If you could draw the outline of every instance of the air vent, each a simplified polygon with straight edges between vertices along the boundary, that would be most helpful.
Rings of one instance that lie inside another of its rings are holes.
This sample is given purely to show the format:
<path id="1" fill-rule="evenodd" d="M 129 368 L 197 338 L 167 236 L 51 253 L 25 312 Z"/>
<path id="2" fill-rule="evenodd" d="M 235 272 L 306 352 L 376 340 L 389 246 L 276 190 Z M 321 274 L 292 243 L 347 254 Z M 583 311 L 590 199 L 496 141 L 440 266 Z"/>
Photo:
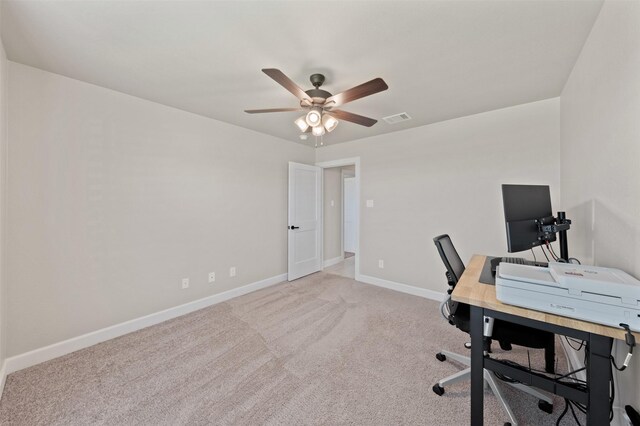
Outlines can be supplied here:
<path id="1" fill-rule="evenodd" d="M 406 112 L 402 112 L 404 113 L 401 113 L 389 116 L 383 118 L 386 122 L 390 124 L 394 124 L 405 121 L 410 120 L 411 118 Z"/>

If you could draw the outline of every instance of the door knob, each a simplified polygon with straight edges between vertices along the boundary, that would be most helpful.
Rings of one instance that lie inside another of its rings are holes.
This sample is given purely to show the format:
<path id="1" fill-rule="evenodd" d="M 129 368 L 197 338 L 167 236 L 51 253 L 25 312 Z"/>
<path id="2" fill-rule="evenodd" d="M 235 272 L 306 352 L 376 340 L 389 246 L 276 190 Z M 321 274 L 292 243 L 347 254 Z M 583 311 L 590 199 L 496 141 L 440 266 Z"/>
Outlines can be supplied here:
<path id="1" fill-rule="evenodd" d="M 301 227 L 294 226 L 290 226 L 289 229 L 293 230 L 298 229 Z"/>

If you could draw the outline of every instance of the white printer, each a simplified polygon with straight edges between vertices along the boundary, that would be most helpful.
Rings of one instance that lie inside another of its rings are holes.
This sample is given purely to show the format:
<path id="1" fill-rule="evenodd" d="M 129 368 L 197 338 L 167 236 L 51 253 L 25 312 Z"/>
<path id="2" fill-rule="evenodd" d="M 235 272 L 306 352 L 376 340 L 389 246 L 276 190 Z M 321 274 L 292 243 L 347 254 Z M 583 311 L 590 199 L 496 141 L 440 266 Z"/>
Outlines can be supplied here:
<path id="1" fill-rule="evenodd" d="M 496 294 L 499 301 L 508 304 L 616 327 L 621 323 L 627 323 L 632 331 L 640 331 L 640 281 L 621 270 L 609 268 L 552 262 L 548 268 L 508 263 L 499 263 L 496 273 Z"/>

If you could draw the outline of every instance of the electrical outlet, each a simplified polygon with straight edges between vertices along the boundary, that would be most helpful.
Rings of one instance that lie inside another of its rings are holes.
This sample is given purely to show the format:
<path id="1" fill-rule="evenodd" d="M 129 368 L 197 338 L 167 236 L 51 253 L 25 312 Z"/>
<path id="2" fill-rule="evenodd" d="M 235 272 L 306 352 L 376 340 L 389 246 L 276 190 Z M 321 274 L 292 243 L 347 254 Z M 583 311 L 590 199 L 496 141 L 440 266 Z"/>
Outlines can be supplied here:
<path id="1" fill-rule="evenodd" d="M 385 268 L 384 267 L 384 260 L 380 259 L 378 262 L 378 267 L 381 269 Z"/>
<path id="2" fill-rule="evenodd" d="M 231 267 L 229 270 L 229 276 L 231 277 L 235 277 L 236 275 L 236 267 Z"/>
<path id="3" fill-rule="evenodd" d="M 211 283 L 215 282 L 215 272 L 210 272 L 208 276 L 208 282 Z"/>
<path id="4" fill-rule="evenodd" d="M 366 200 L 366 207 L 370 208 L 374 207 L 374 200 L 370 199 L 372 200 Z"/>
<path id="5" fill-rule="evenodd" d="M 189 288 L 189 278 L 183 278 L 182 281 L 182 289 L 186 289 Z"/>

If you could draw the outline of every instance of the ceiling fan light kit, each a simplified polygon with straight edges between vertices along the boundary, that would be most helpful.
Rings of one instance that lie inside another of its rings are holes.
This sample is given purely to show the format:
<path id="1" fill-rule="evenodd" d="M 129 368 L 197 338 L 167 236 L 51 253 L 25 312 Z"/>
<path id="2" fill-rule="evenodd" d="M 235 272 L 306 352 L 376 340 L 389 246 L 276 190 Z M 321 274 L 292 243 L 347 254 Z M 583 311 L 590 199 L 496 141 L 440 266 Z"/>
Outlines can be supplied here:
<path id="1" fill-rule="evenodd" d="M 314 74 L 310 76 L 310 80 L 315 89 L 303 90 L 278 69 L 266 68 L 262 71 L 298 98 L 300 103 L 299 108 L 281 108 L 254 110 L 244 110 L 248 113 L 282 112 L 308 110 L 306 114 L 293 121 L 302 133 L 310 132 L 316 136 L 321 136 L 328 132 L 332 132 L 337 126 L 340 119 L 368 127 L 374 126 L 377 120 L 334 108 L 350 102 L 388 89 L 387 84 L 380 78 L 376 78 L 360 85 L 334 95 L 320 88 L 326 79 L 323 74 Z"/>
<path id="2" fill-rule="evenodd" d="M 312 128 L 312 134 L 315 136 L 321 136 L 325 134 L 325 130 L 324 126 L 320 125 Z"/>
<path id="3" fill-rule="evenodd" d="M 329 114 L 325 113 L 322 118 L 322 123 L 327 132 L 331 132 L 336 128 L 338 124 L 338 120 Z"/>
<path id="4" fill-rule="evenodd" d="M 308 125 L 313 127 L 319 125 L 321 121 L 322 113 L 322 108 L 317 106 L 315 106 L 311 108 L 311 110 L 307 113 L 306 117 L 306 121 Z"/>
<path id="5" fill-rule="evenodd" d="M 306 120 L 306 116 L 302 116 L 297 119 L 293 122 L 299 127 L 300 131 L 304 133 L 308 131 L 309 127 Z"/>

